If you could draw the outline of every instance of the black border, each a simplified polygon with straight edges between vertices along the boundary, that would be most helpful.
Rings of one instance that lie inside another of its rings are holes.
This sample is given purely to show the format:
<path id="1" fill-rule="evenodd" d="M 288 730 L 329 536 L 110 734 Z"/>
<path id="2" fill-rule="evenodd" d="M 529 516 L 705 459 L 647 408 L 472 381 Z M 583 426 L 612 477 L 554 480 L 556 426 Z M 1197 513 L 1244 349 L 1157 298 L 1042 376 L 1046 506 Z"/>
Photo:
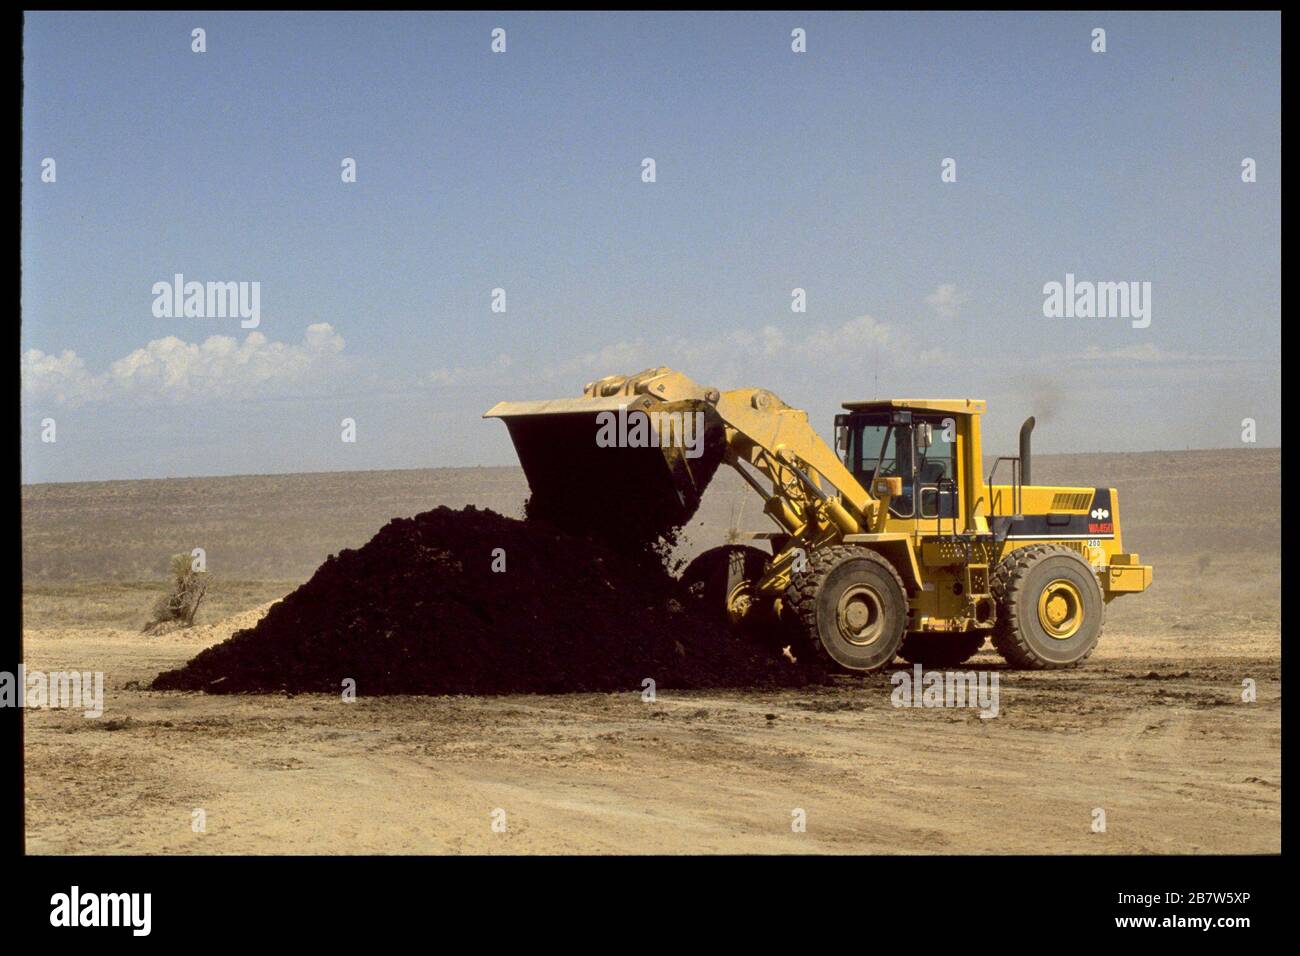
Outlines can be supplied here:
<path id="1" fill-rule="evenodd" d="M 774 944 L 781 929 L 799 929 L 805 945 L 818 945 L 826 931 L 859 934 L 864 947 L 893 941 L 909 948 L 987 947 L 1010 937 L 1057 945 L 1103 934 L 1172 942 L 1180 947 L 1197 938 L 1219 947 L 1242 939 L 1241 930 L 1116 930 L 1115 916 L 1168 915 L 1169 907 L 1121 906 L 1117 893 L 1250 892 L 1250 902 L 1173 907 L 1181 915 L 1248 916 L 1254 929 L 1278 930 L 1283 925 L 1285 828 L 1282 854 L 1261 856 L 593 857 L 83 857 L 25 856 L 22 710 L 2 709 L 0 719 L 10 750 L 3 761 L 7 804 L 3 858 L 16 878 L 0 895 L 5 943 L 14 944 L 30 933 L 68 934 L 49 926 L 50 896 L 75 884 L 88 891 L 153 893 L 153 938 L 210 944 L 228 939 L 317 941 L 333 946 L 367 946 L 393 932 L 413 944 L 478 941 L 481 927 L 492 944 L 517 934 L 545 944 L 561 938 L 643 948 L 711 940 L 710 928 L 731 947 L 747 939 Z M 23 13 L 13 23 L 18 155 L 22 156 Z M 15 584 L 19 629 L 9 631 L 0 670 L 21 659 L 22 580 Z M 9 363 L 16 427 L 20 430 L 21 393 L 17 365 Z M 83 938 L 132 938 L 128 929 L 82 930 Z M 21 569 L 21 496 L 12 537 Z M 18 273 L 11 288 L 21 308 L 21 256 L 14 250 Z M 648 5 L 607 10 L 691 10 L 685 7 Z M 20 321 L 11 324 L 15 347 L 21 343 Z M 21 168 L 17 191 L 21 237 Z M 505 3 L 498 10 L 538 9 Z M 1283 813 L 1288 790 L 1283 759 Z M 992 12 L 1040 9 L 1010 6 Z M 21 490 L 21 459 L 14 460 Z"/>

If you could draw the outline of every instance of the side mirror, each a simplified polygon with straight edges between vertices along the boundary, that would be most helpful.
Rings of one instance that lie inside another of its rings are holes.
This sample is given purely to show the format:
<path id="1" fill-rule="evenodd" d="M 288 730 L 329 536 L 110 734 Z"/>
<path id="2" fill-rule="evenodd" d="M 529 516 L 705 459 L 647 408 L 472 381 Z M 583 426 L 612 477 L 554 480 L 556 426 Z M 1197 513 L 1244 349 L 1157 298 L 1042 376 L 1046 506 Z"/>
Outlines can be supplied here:
<path id="1" fill-rule="evenodd" d="M 932 427 L 930 423 L 921 422 L 916 425 L 916 444 L 919 449 L 925 450 L 932 446 L 933 440 Z"/>

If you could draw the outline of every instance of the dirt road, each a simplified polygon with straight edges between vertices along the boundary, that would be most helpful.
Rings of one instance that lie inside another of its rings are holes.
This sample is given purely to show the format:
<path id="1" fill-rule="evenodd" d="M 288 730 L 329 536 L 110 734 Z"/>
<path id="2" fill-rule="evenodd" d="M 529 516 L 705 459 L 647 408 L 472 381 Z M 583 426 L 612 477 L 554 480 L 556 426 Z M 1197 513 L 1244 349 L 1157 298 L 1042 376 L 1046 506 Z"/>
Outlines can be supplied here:
<path id="1" fill-rule="evenodd" d="M 1280 692 L 1275 636 L 1238 637 L 1230 652 L 1177 660 L 1143 653 L 1143 638 L 1111 633 L 1085 669 L 1044 675 L 999 671 L 999 716 L 982 720 L 976 710 L 895 708 L 888 675 L 799 691 L 661 693 L 646 703 L 638 687 L 622 694 L 451 698 L 360 698 L 352 704 L 330 696 L 211 696 L 134 689 L 220 634 L 215 627 L 199 640 L 151 640 L 125 631 L 73 630 L 28 633 L 28 668 L 100 667 L 110 676 L 102 719 L 54 709 L 26 712 L 28 851 L 36 853 L 954 853 L 1278 852 L 1280 845 Z M 1240 701 L 1245 677 L 1257 681 L 1257 702 Z M 194 810 L 204 810 L 206 832 L 193 832 Z M 986 650 L 975 665 L 997 669 L 998 659 Z M 1105 832 L 1093 832 L 1096 808 L 1105 811 Z M 807 819 L 804 833 L 791 827 L 800 808 Z"/>
<path id="2" fill-rule="evenodd" d="M 998 670 L 999 716 L 982 720 L 975 709 L 896 709 L 888 673 L 868 679 L 842 678 L 832 687 L 785 691 L 667 692 L 645 703 L 639 685 L 617 694 L 471 698 L 222 696 L 138 689 L 256 618 L 255 608 L 296 588 L 333 549 L 365 543 L 388 517 L 472 502 L 517 514 L 526 490 L 517 469 L 467 469 L 36 486 L 24 489 L 24 644 L 27 667 L 104 672 L 105 715 L 93 720 L 60 709 L 26 711 L 27 846 L 32 853 L 1135 853 L 1260 853 L 1280 850 L 1280 453 L 1263 450 L 1039 457 L 1034 469 L 1046 483 L 1112 482 L 1122 490 L 1126 545 L 1156 565 L 1152 590 L 1111 604 L 1099 650 L 1080 670 L 1042 674 Z M 169 554 L 197 539 L 206 545 L 218 584 L 193 631 L 156 638 L 140 636 L 140 621 L 161 587 Z M 719 479 L 690 530 L 697 548 L 724 541 L 730 524 L 762 527 L 746 489 Z M 974 665 L 998 669 L 1000 660 L 986 649 Z M 1246 680 L 1256 682 L 1256 702 L 1241 701 Z M 195 810 L 204 810 L 206 832 L 194 832 Z M 795 810 L 804 810 L 806 830 L 795 832 Z"/>

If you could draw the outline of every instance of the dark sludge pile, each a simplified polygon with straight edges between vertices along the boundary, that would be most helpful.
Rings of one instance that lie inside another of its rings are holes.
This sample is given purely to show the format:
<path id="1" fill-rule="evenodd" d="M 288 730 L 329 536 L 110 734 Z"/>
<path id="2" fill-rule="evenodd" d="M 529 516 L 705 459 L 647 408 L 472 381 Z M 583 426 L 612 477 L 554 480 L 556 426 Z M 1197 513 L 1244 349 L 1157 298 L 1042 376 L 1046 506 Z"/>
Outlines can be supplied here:
<path id="1" fill-rule="evenodd" d="M 695 611 L 664 567 L 537 521 L 523 522 L 471 507 L 457 511 L 441 507 L 412 518 L 391 520 L 367 545 L 329 557 L 308 582 L 273 606 L 258 625 L 200 653 L 184 667 L 159 675 L 152 688 L 202 690 L 216 693 L 273 691 L 341 693 L 350 678 L 358 696 L 386 694 L 475 694 L 640 691 L 647 677 L 659 688 L 798 686 L 823 677 L 744 640 Z"/>

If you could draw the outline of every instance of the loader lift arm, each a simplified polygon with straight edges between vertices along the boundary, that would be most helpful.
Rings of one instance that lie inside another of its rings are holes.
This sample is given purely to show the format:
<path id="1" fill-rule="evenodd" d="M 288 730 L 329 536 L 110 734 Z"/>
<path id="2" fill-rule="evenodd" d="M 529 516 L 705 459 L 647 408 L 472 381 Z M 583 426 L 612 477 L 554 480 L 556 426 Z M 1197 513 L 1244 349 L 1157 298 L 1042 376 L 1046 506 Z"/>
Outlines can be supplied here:
<path id="1" fill-rule="evenodd" d="M 722 445 L 722 460 L 735 469 L 764 501 L 764 511 L 781 530 L 773 539 L 774 557 L 757 590 L 771 597 L 779 597 L 789 585 L 796 558 L 850 534 L 882 533 L 890 498 L 902 488 L 898 478 L 877 479 L 874 496 L 859 481 L 809 423 L 807 413 L 788 405 L 767 389 L 749 388 L 721 391 L 701 385 L 680 372 L 660 366 L 629 376 L 608 376 L 587 385 L 581 398 L 531 402 L 500 402 L 484 415 L 506 420 L 535 495 L 540 487 L 549 487 L 553 493 L 583 494 L 571 474 L 589 469 L 574 464 L 574 450 L 582 444 L 594 448 L 595 414 L 617 412 L 669 410 L 701 413 Z M 704 488 L 695 485 L 682 449 L 670 444 L 659 449 L 687 518 L 694 512 Z M 541 416 L 550 427 L 563 418 L 573 438 L 563 443 L 569 451 L 565 477 L 548 481 L 548 468 L 555 456 L 555 445 L 531 442 Z M 630 490 L 647 485 L 657 476 L 624 472 L 620 477 Z M 591 455 L 591 470 L 611 467 L 612 456 Z M 635 468 L 653 471 L 644 457 Z"/>
<path id="2" fill-rule="evenodd" d="M 882 501 L 867 492 L 810 424 L 806 412 L 793 408 L 766 389 L 746 388 L 722 392 L 702 386 L 678 371 L 662 367 L 627 376 L 610 376 L 586 385 L 582 398 L 527 402 L 500 402 L 484 415 L 514 421 L 565 415 L 575 416 L 574 425 L 594 437 L 595 425 L 577 417 L 603 412 L 667 409 L 703 412 L 723 430 L 724 461 L 736 469 L 766 502 L 765 510 L 785 533 L 797 536 L 812 526 L 831 522 L 845 534 L 872 531 L 885 513 Z M 671 467 L 681 455 L 680 447 L 660 448 Z M 536 455 L 520 452 L 525 471 L 532 472 Z M 889 490 L 890 486 L 882 483 L 878 496 Z M 766 488 L 754 472 L 768 481 Z"/>

